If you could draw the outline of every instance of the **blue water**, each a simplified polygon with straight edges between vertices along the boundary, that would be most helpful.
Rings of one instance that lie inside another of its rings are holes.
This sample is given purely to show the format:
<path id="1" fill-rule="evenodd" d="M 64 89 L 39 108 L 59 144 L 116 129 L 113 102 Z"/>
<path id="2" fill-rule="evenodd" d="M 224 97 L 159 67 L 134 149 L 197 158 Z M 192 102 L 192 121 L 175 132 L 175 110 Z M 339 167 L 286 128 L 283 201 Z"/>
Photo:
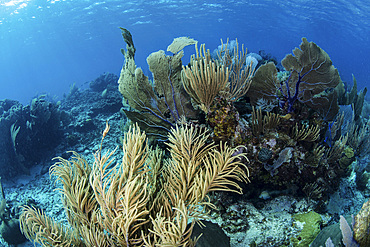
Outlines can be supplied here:
<path id="1" fill-rule="evenodd" d="M 137 51 L 136 58 L 137 64 L 147 71 L 145 59 L 151 52 L 167 48 L 174 38 L 180 36 L 189 36 L 203 43 L 213 51 L 220 43 L 220 39 L 238 39 L 240 43 L 244 43 L 250 52 L 257 52 L 262 49 L 270 53 L 280 60 L 295 47 L 299 45 L 303 36 L 316 43 L 327 52 L 338 69 L 343 80 L 350 81 L 352 72 L 356 77 L 360 88 L 370 84 L 369 66 L 370 52 L 369 40 L 370 34 L 370 1 L 348 0 L 327 1 L 311 0 L 243 0 L 219 1 L 183 0 L 134 1 L 112 0 L 101 1 L 81 0 L 0 0 L 0 99 L 8 98 L 27 103 L 37 94 L 48 93 L 62 100 L 63 93 L 68 93 L 70 85 L 74 83 L 83 88 L 84 83 L 92 80 L 104 72 L 119 73 L 124 59 L 119 49 L 125 46 L 118 27 L 123 26 L 131 31 Z M 194 52 L 193 48 L 186 48 L 185 60 Z"/>

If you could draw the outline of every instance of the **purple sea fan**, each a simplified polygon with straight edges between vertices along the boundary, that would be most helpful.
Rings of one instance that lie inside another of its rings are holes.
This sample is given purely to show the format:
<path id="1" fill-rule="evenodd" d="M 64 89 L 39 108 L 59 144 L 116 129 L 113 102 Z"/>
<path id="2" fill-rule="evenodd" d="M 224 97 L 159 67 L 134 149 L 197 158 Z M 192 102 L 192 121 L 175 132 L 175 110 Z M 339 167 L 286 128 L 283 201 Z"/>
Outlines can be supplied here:
<path id="1" fill-rule="evenodd" d="M 328 54 L 313 42 L 308 42 L 306 38 L 302 38 L 302 42 L 299 48 L 295 48 L 292 54 L 288 54 L 281 62 L 284 68 L 291 73 L 287 79 L 280 81 L 277 76 L 277 68 L 273 63 L 269 63 L 262 66 L 257 70 L 249 91 L 247 96 L 250 98 L 253 105 L 259 98 L 263 98 L 269 101 L 279 100 L 279 105 L 288 113 L 295 111 L 294 106 L 297 101 L 317 111 L 328 120 L 332 120 L 337 113 L 339 108 L 337 102 L 337 93 L 333 90 L 341 81 L 338 71 L 333 65 Z"/>
<path id="2" fill-rule="evenodd" d="M 343 244 L 347 247 L 357 247 L 359 246 L 356 241 L 355 241 L 353 237 L 353 233 L 350 226 L 349 225 L 345 218 L 341 215 L 340 216 L 340 228 L 342 233 L 343 239 Z"/>

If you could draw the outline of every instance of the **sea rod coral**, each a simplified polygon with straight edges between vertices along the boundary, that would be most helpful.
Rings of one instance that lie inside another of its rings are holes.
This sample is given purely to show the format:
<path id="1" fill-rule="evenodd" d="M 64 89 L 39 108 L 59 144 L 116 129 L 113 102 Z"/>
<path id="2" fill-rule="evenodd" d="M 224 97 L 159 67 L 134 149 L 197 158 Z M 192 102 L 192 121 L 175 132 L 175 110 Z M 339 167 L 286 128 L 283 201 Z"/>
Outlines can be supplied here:
<path id="1" fill-rule="evenodd" d="M 115 150 L 102 155 L 100 148 L 95 155 L 95 161 L 93 165 L 89 164 L 84 157 L 74 152 L 72 157 L 69 161 L 59 157 L 50 170 L 50 174 L 55 177 L 63 185 L 60 190 L 69 225 L 62 224 L 45 215 L 42 210 L 26 206 L 20 218 L 22 231 L 26 237 L 44 246 L 166 246 L 194 246 L 199 236 L 194 239 L 190 237 L 195 222 L 207 215 L 207 208 L 215 206 L 210 202 L 207 193 L 214 191 L 230 191 L 241 193 L 241 188 L 238 182 L 248 182 L 248 169 L 244 163 L 247 159 L 244 154 L 236 153 L 236 149 L 223 144 L 218 145 L 208 142 L 209 136 L 204 129 L 186 125 L 178 126 L 171 130 L 168 137 L 168 145 L 170 157 L 165 159 L 162 150 L 149 148 L 145 133 L 136 125 L 127 132 L 123 144 L 123 155 L 122 162 L 118 162 L 114 165 L 113 157 Z M 108 125 L 104 135 L 110 129 Z"/>

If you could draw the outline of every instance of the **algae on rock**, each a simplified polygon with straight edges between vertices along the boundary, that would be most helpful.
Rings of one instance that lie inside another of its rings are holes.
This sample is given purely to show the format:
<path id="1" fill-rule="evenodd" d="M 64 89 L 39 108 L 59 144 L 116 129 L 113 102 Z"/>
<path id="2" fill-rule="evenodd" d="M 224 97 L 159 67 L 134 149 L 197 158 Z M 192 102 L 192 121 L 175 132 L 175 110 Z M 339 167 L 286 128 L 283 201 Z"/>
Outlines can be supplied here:
<path id="1" fill-rule="evenodd" d="M 320 227 L 322 223 L 322 219 L 320 215 L 313 211 L 309 211 L 311 212 L 296 214 L 292 217 L 296 222 L 297 225 L 301 224 L 302 228 L 301 232 L 297 238 L 292 238 L 293 246 L 299 247 L 302 246 L 309 246 L 309 244 L 313 242 L 316 237 L 320 232 Z"/>

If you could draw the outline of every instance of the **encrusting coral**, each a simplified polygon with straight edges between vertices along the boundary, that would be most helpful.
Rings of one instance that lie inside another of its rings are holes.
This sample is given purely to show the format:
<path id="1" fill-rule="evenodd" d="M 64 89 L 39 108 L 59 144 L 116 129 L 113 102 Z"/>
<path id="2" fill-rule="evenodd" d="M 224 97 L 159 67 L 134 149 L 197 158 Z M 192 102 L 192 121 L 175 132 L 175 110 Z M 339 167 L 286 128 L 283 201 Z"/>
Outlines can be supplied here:
<path id="1" fill-rule="evenodd" d="M 238 182 L 248 182 L 248 169 L 245 164 L 247 160 L 244 154 L 237 152 L 238 148 L 230 148 L 225 143 L 217 144 L 209 142 L 209 134 L 204 129 L 188 125 L 177 126 L 169 132 L 168 141 L 169 158 L 163 158 L 163 150 L 149 148 L 145 133 L 136 125 L 125 134 L 122 162 L 114 163 L 113 157 L 115 150 L 102 155 L 101 149 L 95 153 L 95 163 L 91 166 L 84 157 L 74 152 L 70 161 L 59 157 L 50 170 L 51 176 L 55 176 L 62 185 L 60 190 L 69 225 L 64 225 L 47 216 L 41 210 L 25 206 L 20 218 L 22 231 L 26 237 L 44 246 L 190 246 L 194 246 L 197 240 L 190 237 L 195 222 L 207 215 L 207 208 L 214 207 L 207 195 L 210 191 L 230 191 L 242 193 Z M 109 129 L 108 123 L 102 139 L 103 140 Z"/>
<path id="2" fill-rule="evenodd" d="M 212 106 L 206 118 L 209 125 L 213 128 L 214 140 L 219 142 L 220 141 L 231 141 L 232 144 L 240 142 L 238 134 L 239 122 L 239 114 L 238 112 L 231 102 L 226 99 L 222 97 L 216 97 L 213 102 Z"/>
<path id="3" fill-rule="evenodd" d="M 354 239 L 358 242 L 360 247 L 370 246 L 370 237 L 369 233 L 370 229 L 370 201 L 366 201 L 363 205 L 361 209 L 355 217 L 354 216 L 353 235 Z"/>

